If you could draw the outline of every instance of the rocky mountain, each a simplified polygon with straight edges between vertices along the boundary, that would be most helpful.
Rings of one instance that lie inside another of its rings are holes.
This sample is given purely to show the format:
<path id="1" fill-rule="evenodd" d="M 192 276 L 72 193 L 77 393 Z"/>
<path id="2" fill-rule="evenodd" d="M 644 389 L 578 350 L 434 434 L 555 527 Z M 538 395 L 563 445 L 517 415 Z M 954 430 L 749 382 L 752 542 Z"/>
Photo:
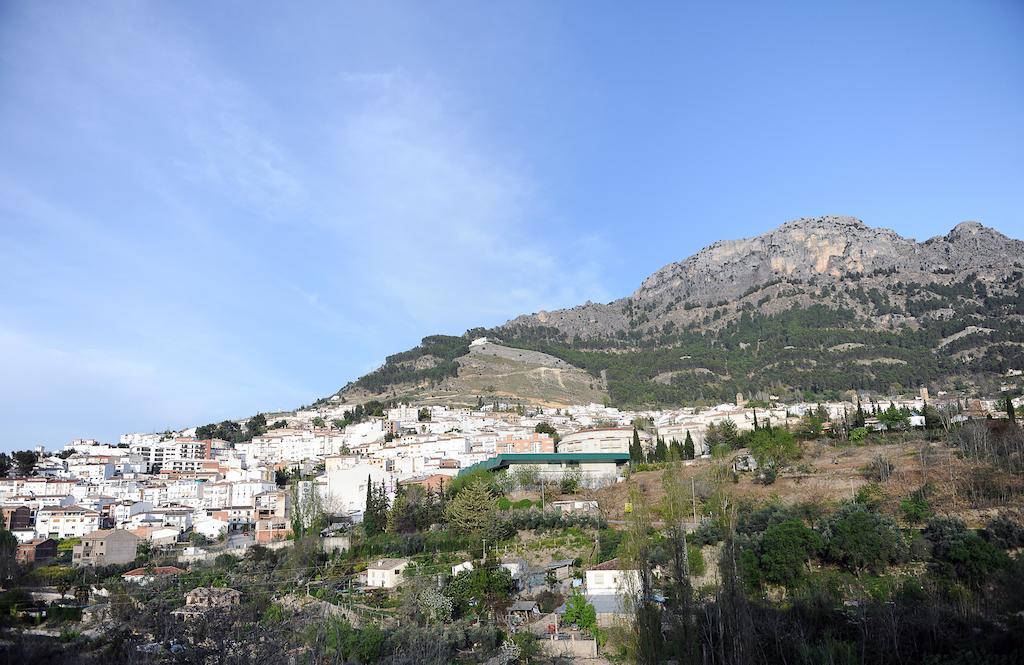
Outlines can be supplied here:
<path id="1" fill-rule="evenodd" d="M 727 399 L 740 390 L 750 395 L 798 391 L 821 396 L 849 389 L 879 391 L 982 382 L 1010 368 L 1024 368 L 1024 243 L 975 222 L 963 222 L 946 234 L 919 243 L 887 229 L 871 228 L 853 217 L 829 217 L 797 219 L 754 238 L 720 241 L 679 262 L 665 266 L 648 277 L 633 294 L 607 304 L 587 303 L 573 308 L 520 316 L 493 330 L 474 329 L 462 337 L 426 338 L 420 348 L 391 357 L 384 367 L 339 391 L 346 396 L 399 395 L 469 375 L 469 340 L 484 335 L 499 339 L 504 346 L 543 352 L 548 357 L 589 373 L 595 391 L 606 387 L 611 402 L 634 405 Z M 454 391 L 491 386 L 495 394 L 535 401 L 524 385 L 510 389 L 502 372 L 481 379 Z"/>
<path id="2" fill-rule="evenodd" d="M 904 315 L 909 319 L 915 318 L 898 298 L 905 294 L 902 283 L 951 285 L 975 274 L 981 282 L 1000 288 L 1001 281 L 1024 266 L 1024 241 L 1011 239 L 976 222 L 961 222 L 950 233 L 919 243 L 887 229 L 871 228 L 853 217 L 822 217 L 793 220 L 770 232 L 748 239 L 719 241 L 683 261 L 665 266 L 648 277 L 632 295 L 605 305 L 589 303 L 570 309 L 519 316 L 504 327 L 541 326 L 554 327 L 572 337 L 600 337 L 632 332 L 654 335 L 666 325 L 720 328 L 752 301 L 759 311 L 771 313 L 814 302 L 812 287 L 845 290 L 847 304 L 863 315 L 879 317 Z M 889 307 L 857 306 L 865 300 L 858 293 L 875 287 L 891 301 Z M 708 309 L 725 308 L 720 318 L 706 321 Z"/>

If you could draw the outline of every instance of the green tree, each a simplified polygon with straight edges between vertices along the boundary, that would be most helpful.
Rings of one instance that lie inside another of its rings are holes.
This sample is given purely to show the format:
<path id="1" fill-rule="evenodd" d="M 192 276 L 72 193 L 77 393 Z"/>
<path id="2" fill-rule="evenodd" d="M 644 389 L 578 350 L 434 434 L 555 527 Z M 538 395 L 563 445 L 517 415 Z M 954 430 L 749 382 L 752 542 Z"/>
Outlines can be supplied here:
<path id="1" fill-rule="evenodd" d="M 824 552 L 827 559 L 844 567 L 858 575 L 865 571 L 880 572 L 887 566 L 903 559 L 907 552 L 907 545 L 896 524 L 891 518 L 872 511 L 862 504 L 851 503 L 845 505 L 825 522 L 821 530 L 824 541 Z"/>
<path id="2" fill-rule="evenodd" d="M 312 419 L 311 423 L 314 427 L 321 428 L 326 427 L 326 422 L 321 416 L 317 416 Z"/>
<path id="3" fill-rule="evenodd" d="M 656 462 L 665 462 L 668 458 L 668 450 L 664 440 L 662 437 L 658 437 L 657 440 L 653 455 Z"/>
<path id="4" fill-rule="evenodd" d="M 878 414 L 879 420 L 886 425 L 887 429 L 892 430 L 906 430 L 909 426 L 909 413 L 908 413 L 897 408 L 893 402 L 888 408 Z"/>
<path id="5" fill-rule="evenodd" d="M 467 486 L 450 500 L 445 509 L 445 517 L 451 527 L 458 532 L 475 539 L 488 536 L 493 532 L 496 526 L 497 501 L 489 486 L 481 481 L 476 481 Z"/>
<path id="6" fill-rule="evenodd" d="M 10 588 L 9 580 L 12 579 L 17 571 L 17 563 L 16 559 L 18 544 L 16 537 L 9 531 L 4 528 L 0 524 L 0 580 L 5 588 Z"/>
<path id="7" fill-rule="evenodd" d="M 564 623 L 577 626 L 582 629 L 591 630 L 597 627 L 596 616 L 596 611 L 593 605 L 588 601 L 584 595 L 577 590 L 575 590 L 566 603 L 566 609 L 563 618 Z"/>
<path id="8" fill-rule="evenodd" d="M 7 477 L 10 471 L 14 464 L 12 458 L 6 453 L 0 453 L 0 478 Z"/>
<path id="9" fill-rule="evenodd" d="M 297 539 L 309 534 L 318 534 L 326 525 L 326 515 L 323 508 L 319 492 L 316 487 L 315 483 L 308 481 L 308 491 L 302 493 L 300 482 L 297 478 L 291 484 L 291 518 L 293 535 Z"/>
<path id="10" fill-rule="evenodd" d="M 802 437 L 810 439 L 815 439 L 821 436 L 824 421 L 814 412 L 808 411 L 801 418 L 798 432 Z"/>
<path id="11" fill-rule="evenodd" d="M 367 536 L 373 536 L 383 532 L 387 524 L 389 503 L 385 486 L 383 481 L 378 487 L 368 475 L 366 503 L 363 519 L 363 528 Z"/>
<path id="12" fill-rule="evenodd" d="M 629 450 L 631 464 L 639 464 L 644 462 L 644 454 L 638 431 L 634 426 L 632 441 Z"/>
<path id="13" fill-rule="evenodd" d="M 254 436 L 259 436 L 267 432 L 267 421 L 265 415 L 261 413 L 258 413 L 246 423 L 246 437 L 251 440 Z"/>
<path id="14" fill-rule="evenodd" d="M 687 430 L 685 441 L 683 445 L 683 459 L 691 460 L 695 458 L 695 445 L 689 430 Z"/>
<path id="15" fill-rule="evenodd" d="M 821 547 L 821 536 L 797 519 L 791 519 L 769 526 L 763 533 L 759 549 L 759 564 L 765 580 L 790 588 L 794 587 L 803 577 L 806 565 L 811 556 Z"/>
<path id="16" fill-rule="evenodd" d="M 13 452 L 13 459 L 17 467 L 17 472 L 19 476 L 29 476 L 33 474 L 36 465 L 38 461 L 38 456 L 35 451 L 27 450 L 22 451 L 17 451 Z"/>
<path id="17" fill-rule="evenodd" d="M 422 422 L 431 421 L 431 413 L 429 409 L 425 407 L 419 409 L 417 413 L 418 421 Z"/>
<path id="18" fill-rule="evenodd" d="M 555 427 L 547 422 L 539 422 L 535 427 L 535 433 L 548 434 L 555 441 L 556 445 L 560 439 L 560 436 Z"/>
<path id="19" fill-rule="evenodd" d="M 774 472 L 800 455 L 800 448 L 792 434 L 783 428 L 765 426 L 751 433 L 748 443 L 751 452 L 761 469 Z"/>
<path id="20" fill-rule="evenodd" d="M 866 417 L 858 394 L 857 400 L 857 404 L 852 426 L 855 429 L 864 427 L 866 422 Z"/>
<path id="21" fill-rule="evenodd" d="M 1016 415 L 1012 397 L 1011 395 L 1006 395 L 1006 409 L 1008 420 L 1011 425 L 1016 425 Z"/>
<path id="22" fill-rule="evenodd" d="M 483 564 L 471 570 L 463 571 L 450 580 L 444 594 L 451 598 L 463 613 L 474 603 L 478 606 L 488 607 L 506 599 L 515 586 L 510 573 L 506 568 L 500 566 L 492 559 L 488 557 Z"/>
<path id="23" fill-rule="evenodd" d="M 979 587 L 989 579 L 994 571 L 1008 565 L 1009 559 L 1006 554 L 980 536 L 977 532 L 967 528 L 963 521 L 957 518 L 936 517 L 929 521 L 922 534 L 932 547 L 933 566 L 944 576 L 958 579 L 974 587 Z"/>

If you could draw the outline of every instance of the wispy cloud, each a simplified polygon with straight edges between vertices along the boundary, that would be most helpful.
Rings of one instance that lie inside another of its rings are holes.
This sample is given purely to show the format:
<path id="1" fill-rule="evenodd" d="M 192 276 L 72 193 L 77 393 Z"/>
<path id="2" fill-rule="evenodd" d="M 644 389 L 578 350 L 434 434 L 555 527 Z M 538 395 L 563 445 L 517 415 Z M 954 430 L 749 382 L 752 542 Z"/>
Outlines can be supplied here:
<path id="1" fill-rule="evenodd" d="M 0 105 L 0 122 L 18 130 L 0 139 L 1 239 L 0 364 L 11 378 L 0 396 L 0 449 L 40 439 L 54 445 L 71 436 L 112 436 L 121 430 L 187 424 L 298 404 L 333 389 L 423 335 L 500 322 L 519 313 L 605 298 L 600 265 L 610 252 L 599 234 L 556 234 L 557 219 L 525 158 L 485 133 L 477 120 L 486 110 L 476 98 L 439 77 L 388 68 L 342 71 L 329 67 L 306 73 L 318 103 L 302 109 L 282 106 L 278 94 L 173 14 L 149 4 L 105 8 L 27 6 L 17 11 L 0 38 L 0 81 L 8 101 Z"/>

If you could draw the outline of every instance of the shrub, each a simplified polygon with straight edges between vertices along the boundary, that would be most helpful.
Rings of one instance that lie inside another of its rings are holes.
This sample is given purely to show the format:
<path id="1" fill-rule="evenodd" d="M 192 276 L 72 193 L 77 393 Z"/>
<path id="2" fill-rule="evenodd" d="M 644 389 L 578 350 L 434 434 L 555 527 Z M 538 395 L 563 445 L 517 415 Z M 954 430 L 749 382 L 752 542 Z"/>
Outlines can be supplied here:
<path id="1" fill-rule="evenodd" d="M 582 629 L 592 630 L 596 625 L 596 612 L 594 607 L 579 591 L 575 591 L 566 604 L 566 610 L 563 619 L 566 624 L 575 625 Z"/>
<path id="2" fill-rule="evenodd" d="M 888 565 L 902 560 L 907 554 L 907 545 L 893 519 L 874 512 L 859 504 L 847 504 L 823 524 L 822 531 L 826 558 L 844 567 L 858 575 L 864 571 L 880 572 Z"/>
<path id="3" fill-rule="evenodd" d="M 878 482 L 884 482 L 888 480 L 893 472 L 894 468 L 890 460 L 881 455 L 877 455 L 868 465 L 861 470 L 862 475 L 869 481 Z"/>
<path id="4" fill-rule="evenodd" d="M 976 532 L 967 528 L 963 521 L 957 518 L 939 517 L 931 519 L 922 534 L 931 544 L 934 564 L 939 573 L 947 577 L 958 579 L 971 586 L 978 587 L 996 570 L 1005 566 L 1010 562 L 1006 554 L 984 539 Z"/>
<path id="5" fill-rule="evenodd" d="M 691 577 L 700 577 L 706 572 L 706 566 L 702 551 L 700 547 L 692 543 L 688 543 L 687 548 L 687 555 L 689 566 L 689 572 Z"/>
<path id="6" fill-rule="evenodd" d="M 871 482 L 859 488 L 855 496 L 855 502 L 859 504 L 863 505 L 871 510 L 877 510 L 881 505 L 885 497 L 880 485 L 876 482 Z"/>
<path id="7" fill-rule="evenodd" d="M 763 534 L 760 545 L 759 566 L 766 581 L 792 588 L 802 579 L 807 561 L 821 547 L 821 539 L 818 533 L 809 528 L 798 520 L 792 519 L 769 527 Z"/>
<path id="8" fill-rule="evenodd" d="M 1024 546 L 1024 526 L 1014 520 L 1005 514 L 1001 514 L 992 520 L 982 533 L 984 538 L 1000 549 L 1012 549 Z"/>
<path id="9" fill-rule="evenodd" d="M 699 546 L 710 545 L 715 544 L 724 540 L 725 534 L 725 529 L 721 522 L 714 520 L 708 520 L 700 524 L 690 536 L 692 542 Z"/>
<path id="10" fill-rule="evenodd" d="M 745 534 L 753 534 L 762 532 L 772 525 L 793 519 L 798 519 L 799 515 L 795 508 L 777 503 L 771 503 L 755 510 L 741 511 L 737 527 L 737 532 Z"/>
<path id="11" fill-rule="evenodd" d="M 900 508 L 906 520 L 911 523 L 918 523 L 923 521 L 931 515 L 930 505 L 921 489 L 913 493 L 907 498 L 901 501 Z"/>

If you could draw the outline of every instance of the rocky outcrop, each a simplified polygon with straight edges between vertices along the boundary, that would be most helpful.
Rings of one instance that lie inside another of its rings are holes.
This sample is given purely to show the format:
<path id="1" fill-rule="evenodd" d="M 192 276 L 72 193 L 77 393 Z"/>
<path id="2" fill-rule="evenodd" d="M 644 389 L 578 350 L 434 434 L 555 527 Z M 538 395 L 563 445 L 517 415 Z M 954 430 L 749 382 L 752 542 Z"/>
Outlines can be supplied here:
<path id="1" fill-rule="evenodd" d="M 726 323 L 741 313 L 745 301 L 759 302 L 759 308 L 768 311 L 809 304 L 823 286 L 841 293 L 874 288 L 890 294 L 894 283 L 950 284 L 972 275 L 995 288 L 1010 272 L 1024 268 L 1024 244 L 976 222 L 962 222 L 947 234 L 920 243 L 887 229 L 870 227 L 854 217 L 828 216 L 794 220 L 757 237 L 716 242 L 685 260 L 665 266 L 648 277 L 631 296 L 606 304 L 587 303 L 573 308 L 518 317 L 505 326 L 547 326 L 559 329 L 568 337 L 609 337 L 625 331 L 656 332 L 668 324 L 688 326 L 704 324 L 711 308 L 723 309 L 710 328 Z M 859 313 L 869 316 L 877 314 L 866 307 L 857 307 Z M 912 318 L 900 312 L 902 324 L 913 325 Z"/>

